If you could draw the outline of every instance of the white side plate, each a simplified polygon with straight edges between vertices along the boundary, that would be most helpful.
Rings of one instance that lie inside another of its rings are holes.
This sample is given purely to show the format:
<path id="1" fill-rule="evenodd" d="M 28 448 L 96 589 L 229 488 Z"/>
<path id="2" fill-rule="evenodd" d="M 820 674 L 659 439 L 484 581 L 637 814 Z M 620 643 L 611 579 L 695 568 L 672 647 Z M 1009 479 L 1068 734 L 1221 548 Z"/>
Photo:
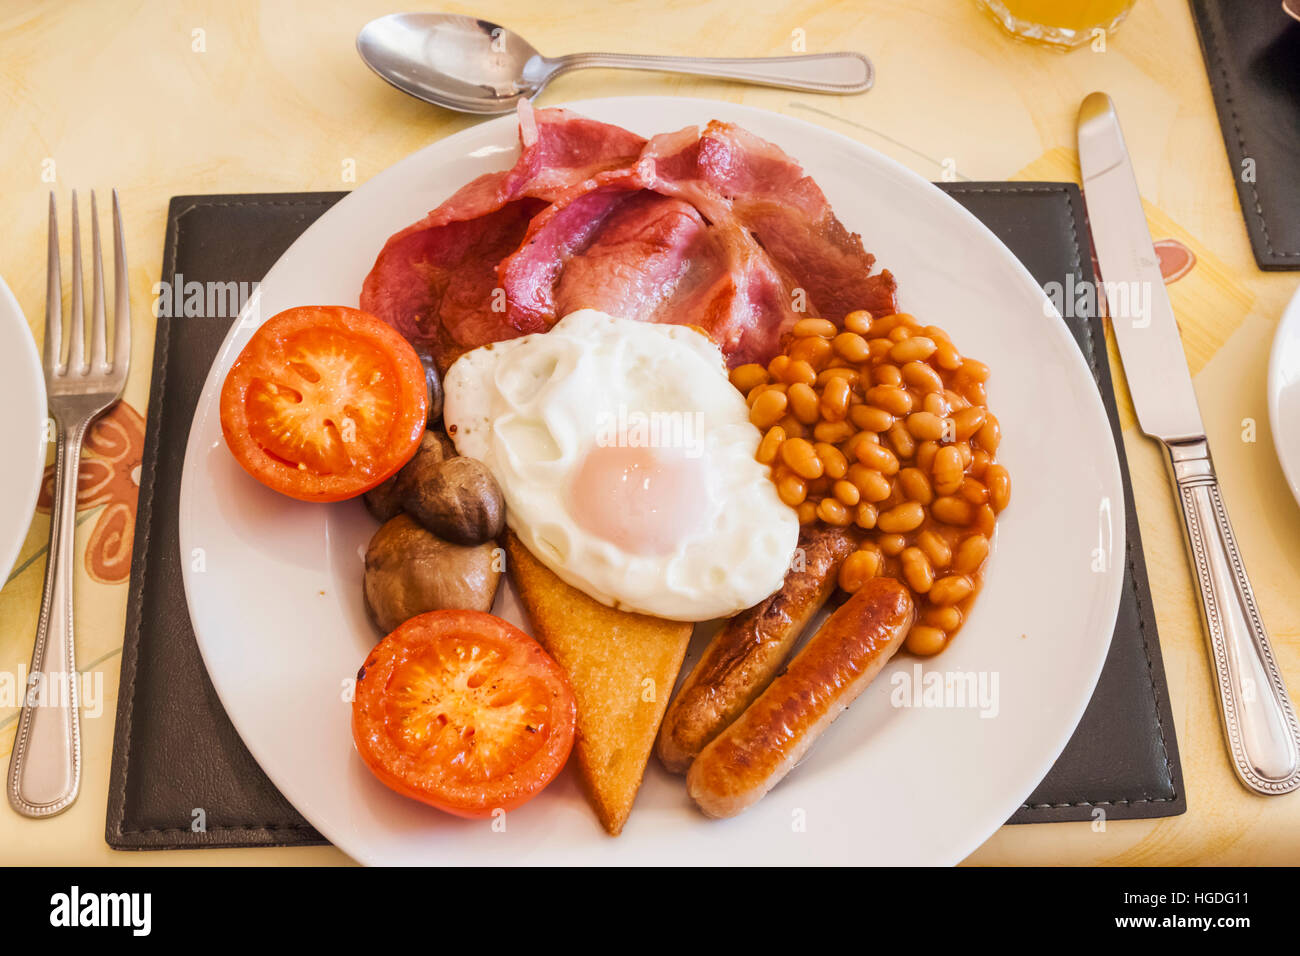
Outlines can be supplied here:
<path id="1" fill-rule="evenodd" d="M 1268 408 L 1274 445 L 1286 479 L 1294 497 L 1300 504 L 1300 288 L 1289 303 L 1277 327 L 1270 355 L 1268 374 Z"/>
<path id="2" fill-rule="evenodd" d="M 45 425 L 47 414 L 46 392 L 41 361 L 31 332 L 20 306 L 5 282 L 0 277 L 0 355 L 4 356 L 4 373 L 0 377 L 0 440 L 5 462 L 0 471 L 0 587 L 5 583 L 26 538 L 37 501 L 46 458 Z"/>

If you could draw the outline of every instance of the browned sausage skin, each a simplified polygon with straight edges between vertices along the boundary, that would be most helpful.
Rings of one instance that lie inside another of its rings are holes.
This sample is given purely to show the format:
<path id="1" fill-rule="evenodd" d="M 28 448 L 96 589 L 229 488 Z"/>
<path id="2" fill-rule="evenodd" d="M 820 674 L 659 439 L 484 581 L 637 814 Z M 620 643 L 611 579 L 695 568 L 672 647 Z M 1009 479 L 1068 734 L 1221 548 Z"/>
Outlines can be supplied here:
<path id="1" fill-rule="evenodd" d="M 657 751 L 664 766 L 671 771 L 684 774 L 698 753 L 760 694 L 780 668 L 806 625 L 834 591 L 839 566 L 855 547 L 854 539 L 845 529 L 809 526 L 802 531 L 799 546 L 803 559 L 788 571 L 782 587 L 767 599 L 727 621 L 706 648 L 667 710 L 658 736 Z"/>
<path id="2" fill-rule="evenodd" d="M 702 750 L 687 774 L 687 790 L 705 815 L 725 818 L 737 814 L 758 801 L 798 763 L 818 736 L 851 704 L 901 646 L 915 618 L 915 609 L 907 588 L 892 578 L 876 578 L 867 583 L 833 614 L 790 663 L 787 669 L 730 725 Z"/>

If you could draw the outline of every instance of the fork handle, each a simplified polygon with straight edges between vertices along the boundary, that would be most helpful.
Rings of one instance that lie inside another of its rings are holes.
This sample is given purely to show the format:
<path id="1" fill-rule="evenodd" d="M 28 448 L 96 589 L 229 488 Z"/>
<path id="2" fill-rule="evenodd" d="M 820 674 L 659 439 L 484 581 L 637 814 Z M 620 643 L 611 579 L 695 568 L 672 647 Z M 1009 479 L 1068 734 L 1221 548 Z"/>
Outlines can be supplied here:
<path id="1" fill-rule="evenodd" d="M 81 446 L 88 422 L 83 421 L 70 432 L 60 424 L 56 430 L 55 479 L 50 537 L 42 603 L 23 707 L 16 734 L 9 769 L 8 792 L 11 806 L 23 816 L 40 817 L 56 815 L 71 805 L 78 795 L 81 766 L 79 695 L 73 627 L 73 575 L 76 502 Z"/>
<path id="2" fill-rule="evenodd" d="M 1300 725 L 1275 660 L 1231 526 L 1205 440 L 1166 445 L 1184 519 L 1186 539 L 1198 583 L 1201 607 L 1217 681 L 1222 719 L 1234 770 L 1247 789 L 1266 795 L 1287 793 L 1300 787 Z"/>

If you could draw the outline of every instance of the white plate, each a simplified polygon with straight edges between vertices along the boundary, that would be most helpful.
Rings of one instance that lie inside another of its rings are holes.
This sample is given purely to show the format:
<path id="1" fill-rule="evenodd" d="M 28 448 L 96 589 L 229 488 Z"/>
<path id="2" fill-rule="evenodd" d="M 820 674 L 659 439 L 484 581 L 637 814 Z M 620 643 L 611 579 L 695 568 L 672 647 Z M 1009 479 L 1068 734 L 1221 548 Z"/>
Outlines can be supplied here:
<path id="1" fill-rule="evenodd" d="M 1286 479 L 1294 497 L 1300 504 L 1300 289 L 1297 290 L 1277 326 L 1271 350 L 1267 383 L 1270 424 L 1276 451 Z"/>
<path id="2" fill-rule="evenodd" d="M 248 314 L 223 344 L 198 405 L 186 453 L 180 508 L 180 543 L 189 608 L 208 671 L 233 723 L 268 776 L 315 827 L 357 861 L 376 864 L 549 863 L 952 863 L 961 860 L 1011 815 L 1055 761 L 1084 711 L 1107 653 L 1120 592 L 1124 534 L 1121 482 L 1113 442 L 1092 374 L 1030 274 L 973 216 L 912 172 L 855 141 L 787 116 L 718 102 L 648 97 L 584 101 L 567 107 L 648 135 L 718 118 L 734 121 L 788 150 L 815 177 L 842 219 L 898 278 L 903 307 L 948 330 L 959 347 L 991 365 L 990 403 L 1001 419 L 1014 492 L 982 595 L 958 641 L 925 669 L 996 675 L 1000 693 L 998 715 L 983 719 L 977 710 L 892 707 L 891 676 L 912 673 L 914 659 L 899 659 L 821 741 L 803 765 L 756 807 L 729 822 L 710 822 L 694 811 L 681 783 L 652 760 L 634 811 L 620 838 L 606 837 L 579 792 L 571 767 L 540 797 L 509 816 L 506 833 L 439 814 L 389 791 L 373 778 L 354 752 L 342 690 L 376 640 L 361 602 L 362 554 L 374 525 L 358 502 L 323 507 L 294 502 L 260 486 L 236 465 L 220 438 L 218 397 L 224 374 L 261 317 L 300 304 L 353 303 L 382 243 L 474 176 L 512 164 L 517 140 L 514 117 L 489 121 L 427 147 L 373 178 L 312 225 L 269 272 Z M 504 588 L 496 612 L 521 623 L 513 595 Z"/>
<path id="3" fill-rule="evenodd" d="M 20 306 L 5 282 L 0 277 L 0 355 L 4 355 L 4 374 L 0 376 L 0 441 L 5 463 L 0 470 L 0 587 L 4 584 L 20 552 L 33 517 L 46 460 L 45 424 L 47 415 L 46 394 L 41 361 L 32 335 Z"/>

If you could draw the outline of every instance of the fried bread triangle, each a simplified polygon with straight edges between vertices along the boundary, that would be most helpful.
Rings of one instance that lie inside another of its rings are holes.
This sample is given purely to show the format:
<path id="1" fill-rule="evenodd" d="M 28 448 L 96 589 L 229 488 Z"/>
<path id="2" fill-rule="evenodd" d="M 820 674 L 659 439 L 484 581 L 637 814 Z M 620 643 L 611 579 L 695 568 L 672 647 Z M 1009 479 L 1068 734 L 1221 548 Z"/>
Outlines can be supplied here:
<path id="1" fill-rule="evenodd" d="M 614 609 L 598 602 L 563 581 L 533 555 L 512 532 L 507 532 L 508 569 L 537 639 L 568 675 L 577 701 L 577 730 L 575 749 L 581 781 L 601 823 L 611 835 L 618 835 L 629 815 L 692 634 L 693 625 Z"/>

